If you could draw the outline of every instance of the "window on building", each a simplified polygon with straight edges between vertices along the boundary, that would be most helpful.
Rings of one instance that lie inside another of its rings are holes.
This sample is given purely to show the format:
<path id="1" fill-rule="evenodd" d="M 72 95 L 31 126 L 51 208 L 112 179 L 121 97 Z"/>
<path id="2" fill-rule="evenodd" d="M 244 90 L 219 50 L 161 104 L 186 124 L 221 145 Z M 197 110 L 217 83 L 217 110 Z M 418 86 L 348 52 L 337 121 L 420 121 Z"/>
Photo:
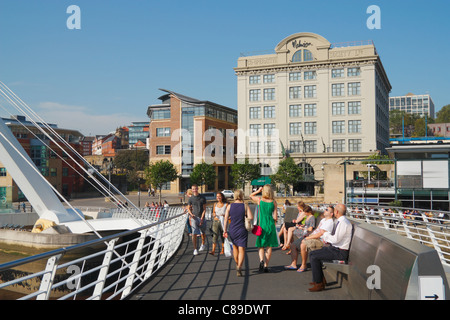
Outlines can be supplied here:
<path id="1" fill-rule="evenodd" d="M 317 151 L 317 141 L 313 140 L 306 140 L 304 143 L 304 152 L 307 153 L 316 153 Z"/>
<path id="2" fill-rule="evenodd" d="M 250 142 L 250 151 L 249 149 L 250 154 L 258 154 L 260 151 L 260 142 Z"/>
<path id="3" fill-rule="evenodd" d="M 332 74 L 332 78 L 340 78 L 344 77 L 344 69 L 342 68 L 338 68 L 340 69 L 332 69 L 331 74 Z"/>
<path id="4" fill-rule="evenodd" d="M 169 127 L 165 128 L 156 128 L 156 136 L 159 137 L 169 137 L 171 131 Z"/>
<path id="5" fill-rule="evenodd" d="M 267 136 L 273 136 L 275 133 L 275 125 L 274 123 L 270 123 L 268 124 L 264 124 L 264 135 Z"/>
<path id="6" fill-rule="evenodd" d="M 7 171 L 6 168 L 0 168 L 0 177 L 5 177 L 7 175 Z"/>
<path id="7" fill-rule="evenodd" d="M 297 87 L 289 87 L 289 99 L 300 99 L 301 97 L 301 87 L 299 86 L 295 86 Z"/>
<path id="8" fill-rule="evenodd" d="M 362 143 L 361 139 L 349 139 L 349 152 L 358 152 L 362 151 Z"/>
<path id="9" fill-rule="evenodd" d="M 302 109 L 301 105 L 290 105 L 289 108 L 289 117 L 293 117 L 291 118 L 297 117 L 301 117 L 302 113 Z"/>
<path id="10" fill-rule="evenodd" d="M 266 88 L 268 89 L 264 89 L 264 100 L 267 101 L 271 101 L 275 100 L 275 88 Z"/>
<path id="11" fill-rule="evenodd" d="M 261 128 L 261 125 L 259 124 L 250 124 L 249 129 L 250 133 L 249 131 L 250 136 L 259 136 Z"/>
<path id="12" fill-rule="evenodd" d="M 249 112 L 249 118 L 252 119 L 260 119 L 261 115 L 261 107 L 250 107 Z"/>
<path id="13" fill-rule="evenodd" d="M 275 110 L 275 106 L 265 106 L 264 109 L 264 118 L 267 119 L 271 119 L 276 117 Z"/>
<path id="14" fill-rule="evenodd" d="M 304 132 L 306 135 L 315 134 L 317 133 L 317 122 L 305 122 L 305 128 Z"/>
<path id="15" fill-rule="evenodd" d="M 317 78 L 317 74 L 316 71 L 305 71 L 304 74 L 304 80 L 315 80 Z"/>
<path id="16" fill-rule="evenodd" d="M 158 145 L 156 148 L 156 154 L 159 155 L 167 155 L 171 153 L 171 146 L 169 145 Z"/>
<path id="17" fill-rule="evenodd" d="M 361 120 L 349 120 L 348 123 L 348 132 L 351 133 L 361 133 Z"/>
<path id="18" fill-rule="evenodd" d="M 152 119 L 156 120 L 157 119 L 170 119 L 171 115 L 171 113 L 170 109 L 161 109 L 157 110 L 153 110 L 152 115 Z"/>
<path id="19" fill-rule="evenodd" d="M 317 114 L 317 109 L 316 104 L 305 104 L 304 107 L 304 113 L 305 117 L 309 117 L 316 116 Z"/>
<path id="20" fill-rule="evenodd" d="M 333 140 L 332 143 L 332 148 L 333 152 L 345 152 L 345 141 L 344 139 L 341 139 L 337 140 Z"/>
<path id="21" fill-rule="evenodd" d="M 305 86 L 304 89 L 304 97 L 307 98 L 315 98 L 317 93 L 316 90 L 316 85 L 311 85 L 313 86 Z"/>
<path id="22" fill-rule="evenodd" d="M 345 103 L 343 102 L 336 102 L 332 103 L 332 115 L 345 115 Z"/>
<path id="23" fill-rule="evenodd" d="M 266 83 L 274 83 L 275 81 L 275 76 L 274 74 L 270 74 L 268 75 L 264 75 L 263 78 L 263 82 Z"/>
<path id="24" fill-rule="evenodd" d="M 290 152 L 293 153 L 298 153 L 302 152 L 302 148 L 303 144 L 302 141 L 290 141 Z"/>
<path id="25" fill-rule="evenodd" d="M 249 84 L 259 84 L 260 82 L 260 76 L 258 75 L 251 75 L 253 76 L 249 76 Z"/>
<path id="26" fill-rule="evenodd" d="M 343 83 L 339 83 L 337 84 L 332 84 L 332 96 L 344 96 L 345 94 L 345 87 Z"/>
<path id="27" fill-rule="evenodd" d="M 313 57 L 312 52 L 306 49 L 304 49 L 303 52 L 303 59 L 304 57 L 303 61 L 307 62 L 308 61 L 313 61 Z"/>
<path id="28" fill-rule="evenodd" d="M 297 81 L 301 80 L 301 72 L 293 72 L 289 73 L 289 81 Z"/>
<path id="29" fill-rule="evenodd" d="M 348 68 L 347 71 L 347 76 L 349 77 L 353 77 L 360 76 L 361 72 L 360 67 L 351 67 L 353 68 Z"/>
<path id="30" fill-rule="evenodd" d="M 348 102 L 348 114 L 361 114 L 361 102 L 359 101 L 355 101 L 351 102 Z"/>
<path id="31" fill-rule="evenodd" d="M 360 93 L 361 86 L 360 82 L 354 82 L 352 83 L 348 83 L 348 95 L 351 96 L 360 95 L 361 91 Z"/>
<path id="32" fill-rule="evenodd" d="M 254 90 L 250 90 L 249 95 L 249 100 L 252 101 L 260 101 L 261 99 L 261 93 L 260 89 L 252 89 Z"/>
<path id="33" fill-rule="evenodd" d="M 299 135 L 301 134 L 302 124 L 301 122 L 292 122 L 294 123 L 289 123 L 289 134 L 292 135 Z"/>
<path id="34" fill-rule="evenodd" d="M 265 141 L 264 144 L 264 152 L 265 154 L 269 154 L 276 153 L 275 142 L 276 141 Z"/>
<path id="35" fill-rule="evenodd" d="M 345 121 L 332 121 L 332 133 L 335 134 L 340 134 L 345 133 Z"/>

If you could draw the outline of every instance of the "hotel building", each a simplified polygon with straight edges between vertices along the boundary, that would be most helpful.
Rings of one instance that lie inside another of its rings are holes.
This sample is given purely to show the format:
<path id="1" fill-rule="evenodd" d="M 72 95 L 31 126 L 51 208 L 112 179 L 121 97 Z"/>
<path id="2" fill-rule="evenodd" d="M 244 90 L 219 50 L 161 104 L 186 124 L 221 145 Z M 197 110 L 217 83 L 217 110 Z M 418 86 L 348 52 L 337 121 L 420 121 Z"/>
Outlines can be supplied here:
<path id="1" fill-rule="evenodd" d="M 238 89 L 238 127 L 247 133 L 239 133 L 238 140 L 237 160 L 248 158 L 263 164 L 269 168 L 264 174 L 269 174 L 275 170 L 278 162 L 286 152 L 304 169 L 305 181 L 294 187 L 296 191 L 314 193 L 314 185 L 323 180 L 323 166 L 327 164 L 336 164 L 348 159 L 361 159 L 377 152 L 385 153 L 389 143 L 389 94 L 391 86 L 374 44 L 370 41 L 333 44 L 321 36 L 313 33 L 296 33 L 278 43 L 273 53 L 261 55 L 251 55 L 241 54 L 235 69 Z"/>
<path id="2" fill-rule="evenodd" d="M 389 110 L 398 110 L 403 111 L 409 114 L 416 114 L 422 117 L 426 116 L 435 119 L 435 108 L 433 100 L 429 94 L 420 95 L 416 95 L 412 93 L 408 93 L 407 95 L 403 96 L 390 97 Z"/>
<path id="3" fill-rule="evenodd" d="M 162 103 L 149 106 L 147 113 L 150 119 L 149 134 L 149 159 L 151 163 L 163 160 L 169 160 L 174 164 L 181 177 L 163 187 L 163 192 L 178 193 L 184 192 L 191 187 L 190 176 L 195 165 L 204 161 L 211 164 L 215 167 L 217 178 L 215 183 L 204 190 L 219 191 L 229 188 L 230 167 L 234 163 L 235 145 L 235 131 L 237 127 L 237 110 L 233 109 L 208 101 L 203 101 L 180 94 L 172 91 L 161 89 L 165 94 L 159 98 Z"/>

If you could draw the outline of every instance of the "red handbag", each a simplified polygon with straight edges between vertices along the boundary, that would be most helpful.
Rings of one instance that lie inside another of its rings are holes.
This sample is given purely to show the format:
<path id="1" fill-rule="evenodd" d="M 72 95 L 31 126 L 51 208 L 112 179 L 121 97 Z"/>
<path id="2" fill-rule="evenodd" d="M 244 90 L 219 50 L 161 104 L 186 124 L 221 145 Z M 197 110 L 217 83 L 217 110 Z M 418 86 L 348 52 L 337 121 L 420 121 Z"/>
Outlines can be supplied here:
<path id="1" fill-rule="evenodd" d="M 252 233 L 257 236 L 260 236 L 262 233 L 262 228 L 258 225 L 254 225 L 253 230 L 252 228 Z M 259 224 L 259 206 L 257 206 L 255 212 L 256 216 L 257 214 L 257 220 Z"/>
<path id="2" fill-rule="evenodd" d="M 257 236 L 260 236 L 262 233 L 262 229 L 259 225 L 255 225 L 252 230 L 252 233 Z"/>

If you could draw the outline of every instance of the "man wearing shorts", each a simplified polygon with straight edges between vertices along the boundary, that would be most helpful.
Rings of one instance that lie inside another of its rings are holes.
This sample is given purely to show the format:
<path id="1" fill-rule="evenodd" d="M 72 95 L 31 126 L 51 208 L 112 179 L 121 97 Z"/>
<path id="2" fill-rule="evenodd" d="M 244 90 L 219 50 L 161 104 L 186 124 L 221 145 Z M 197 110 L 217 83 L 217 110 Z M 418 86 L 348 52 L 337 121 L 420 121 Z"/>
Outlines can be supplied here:
<path id="1" fill-rule="evenodd" d="M 198 193 L 198 185 L 193 185 L 191 189 L 192 191 L 192 195 L 189 199 L 188 202 L 190 218 L 190 223 L 192 231 L 192 238 L 194 249 L 194 255 L 198 255 L 197 244 L 197 236 L 201 234 L 202 243 L 200 247 L 199 251 L 205 250 L 205 239 L 206 223 L 205 219 L 206 207 L 206 199 Z"/>

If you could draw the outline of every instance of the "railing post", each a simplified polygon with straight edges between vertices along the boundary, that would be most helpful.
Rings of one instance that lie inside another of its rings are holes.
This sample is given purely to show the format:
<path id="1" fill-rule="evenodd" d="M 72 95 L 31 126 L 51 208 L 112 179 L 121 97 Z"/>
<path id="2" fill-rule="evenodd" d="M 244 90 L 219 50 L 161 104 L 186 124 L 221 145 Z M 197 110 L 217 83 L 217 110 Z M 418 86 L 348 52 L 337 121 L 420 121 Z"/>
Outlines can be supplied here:
<path id="1" fill-rule="evenodd" d="M 43 293 L 39 294 L 36 299 L 39 300 L 48 300 L 50 296 L 51 288 L 53 284 L 56 272 L 57 261 L 58 262 L 59 261 L 63 254 L 60 254 L 53 256 L 47 260 L 46 268 L 46 272 L 43 276 L 40 286 L 39 291 L 43 291 Z"/>
<path id="2" fill-rule="evenodd" d="M 94 300 L 100 300 L 101 298 L 105 283 L 108 272 L 113 255 L 114 248 L 117 241 L 118 241 L 118 237 L 108 242 L 107 250 L 105 253 L 101 269 L 100 269 L 97 281 L 99 282 L 95 286 L 93 294 L 91 298 Z"/>
<path id="3" fill-rule="evenodd" d="M 134 280 L 136 276 L 136 272 L 142 252 L 143 247 L 148 233 L 148 230 L 144 231 L 146 232 L 142 232 L 136 248 L 135 251 L 134 255 L 133 260 L 129 266 L 129 271 L 125 285 L 125 288 L 122 293 L 121 299 L 122 299 L 128 295 L 131 291 L 132 286 Z"/>

